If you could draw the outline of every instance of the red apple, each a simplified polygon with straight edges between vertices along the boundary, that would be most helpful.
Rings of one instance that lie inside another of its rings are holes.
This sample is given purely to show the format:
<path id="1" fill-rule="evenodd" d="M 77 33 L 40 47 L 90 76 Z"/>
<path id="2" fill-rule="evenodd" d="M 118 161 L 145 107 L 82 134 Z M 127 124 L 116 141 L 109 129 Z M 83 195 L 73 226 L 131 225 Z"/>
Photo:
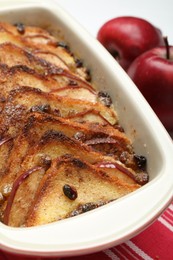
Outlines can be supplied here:
<path id="1" fill-rule="evenodd" d="M 122 67 L 126 70 L 132 61 L 138 56 L 144 52 L 157 46 L 163 45 L 164 43 L 161 31 L 152 25 L 152 24 L 145 20 L 140 18 L 128 16 L 121 16 L 123 17 L 118 17 L 111 20 L 105 23 L 100 29 L 98 33 L 97 38 L 110 53 L 115 57 Z"/>
<path id="2" fill-rule="evenodd" d="M 151 106 L 162 122 L 169 132 L 173 132 L 173 46 L 165 47 L 158 47 L 148 51 L 136 58 L 130 66 L 127 72 L 128 74 L 137 86 Z"/>

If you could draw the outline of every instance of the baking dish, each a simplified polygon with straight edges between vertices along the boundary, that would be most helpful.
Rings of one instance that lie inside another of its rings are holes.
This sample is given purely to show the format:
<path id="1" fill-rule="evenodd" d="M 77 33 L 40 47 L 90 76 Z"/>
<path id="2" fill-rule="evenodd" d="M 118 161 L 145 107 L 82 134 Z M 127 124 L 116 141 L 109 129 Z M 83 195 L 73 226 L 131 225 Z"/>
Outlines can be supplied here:
<path id="1" fill-rule="evenodd" d="M 20 22 L 29 25 L 33 25 L 42 27 L 48 30 L 55 35 L 60 33 L 63 39 L 67 42 L 74 53 L 83 59 L 85 64 L 91 71 L 93 82 L 97 85 L 98 89 L 106 90 L 111 96 L 121 124 L 124 128 L 127 134 L 133 141 L 135 151 L 139 154 L 146 155 L 148 162 L 148 170 L 150 177 L 150 182 L 138 190 L 118 200 L 97 209 L 73 218 L 42 226 L 27 228 L 12 228 L 0 223 L 1 243 L 2 249 L 13 253 L 38 256 L 55 256 L 59 257 L 86 254 L 102 250 L 120 243 L 132 237 L 140 232 L 153 222 L 171 202 L 173 193 L 173 177 L 172 172 L 173 148 L 172 141 L 168 134 L 152 110 L 136 87 L 123 70 L 99 43 L 93 38 L 72 18 L 53 2 L 35 1 L 21 1 L 7 1 L 1 2 L 0 20 L 13 23 Z"/>

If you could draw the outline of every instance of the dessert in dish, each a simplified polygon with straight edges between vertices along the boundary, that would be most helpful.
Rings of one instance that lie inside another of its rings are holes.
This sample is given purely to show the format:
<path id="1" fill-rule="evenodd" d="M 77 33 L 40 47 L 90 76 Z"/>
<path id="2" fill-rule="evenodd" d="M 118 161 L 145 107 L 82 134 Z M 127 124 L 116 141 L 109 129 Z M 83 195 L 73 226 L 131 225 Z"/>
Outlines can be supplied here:
<path id="1" fill-rule="evenodd" d="M 69 46 L 60 39 L 52 35 L 44 29 L 17 24 L 13 25 L 5 23 L 0 23 L 0 107 L 1 111 L 0 118 L 0 153 L 1 157 L 0 168 L 0 216 L 3 223 L 10 226 L 19 227 L 37 226 L 72 217 L 111 202 L 138 189 L 149 181 L 148 174 L 146 170 L 146 158 L 141 155 L 136 155 L 131 142 L 119 124 L 118 116 L 114 108 L 109 94 L 102 91 L 98 91 L 96 86 L 92 83 L 92 78 L 88 70 L 81 60 L 72 53 Z"/>

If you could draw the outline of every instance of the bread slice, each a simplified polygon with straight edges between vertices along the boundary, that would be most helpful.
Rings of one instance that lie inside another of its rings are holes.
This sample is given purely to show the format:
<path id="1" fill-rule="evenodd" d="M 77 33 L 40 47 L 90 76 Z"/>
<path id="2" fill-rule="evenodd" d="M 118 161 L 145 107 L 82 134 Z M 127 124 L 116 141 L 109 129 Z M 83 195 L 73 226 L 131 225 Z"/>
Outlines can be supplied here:
<path id="1" fill-rule="evenodd" d="M 21 164 L 27 153 L 29 148 L 37 145 L 38 141 L 47 132 L 55 131 L 62 133 L 76 142 L 87 147 L 88 146 L 90 150 L 88 151 L 95 151 L 100 154 L 110 156 L 115 159 L 120 159 L 122 152 L 126 151 L 129 155 L 134 153 L 133 152 L 131 144 L 125 135 L 116 129 L 113 128 L 108 125 L 106 126 L 87 124 L 80 124 L 72 122 L 69 120 L 54 116 L 46 114 L 42 114 L 35 112 L 29 116 L 25 125 L 23 129 L 19 132 L 17 137 L 13 139 L 13 148 L 9 150 L 4 161 L 2 163 L 7 166 L 3 168 L 5 172 L 6 169 L 6 175 L 1 182 L 0 187 L 2 187 L 7 183 L 9 183 L 9 179 L 8 175 L 12 175 L 15 179 L 15 173 L 20 171 Z M 98 140 L 94 146 L 94 142 L 90 148 L 88 142 L 99 138 L 97 137 L 100 136 L 101 142 L 103 139 L 106 143 L 102 142 L 98 148 Z M 112 154 L 110 155 L 109 151 L 111 146 Z M 94 153 L 93 156 L 97 156 Z M 2 147 L 3 148 L 4 144 L 3 143 Z M 4 150 L 2 149 L 2 153 Z"/>
<path id="2" fill-rule="evenodd" d="M 0 64 L 0 91 L 1 89 L 0 95 L 1 99 L 5 100 L 8 96 L 10 91 L 17 88 L 24 86 L 26 86 L 39 89 L 45 92 L 50 92 L 56 95 L 61 96 L 66 96 L 70 97 L 74 99 L 78 99 L 87 100 L 91 102 L 96 102 L 97 100 L 97 93 L 95 90 L 91 90 L 91 89 L 83 86 L 79 86 L 69 81 L 67 85 L 60 84 L 58 80 L 53 79 L 51 76 L 47 76 L 39 74 L 34 70 L 29 68 L 29 67 L 22 65 L 17 65 L 10 67 L 6 65 L 2 64 Z"/>
<path id="3" fill-rule="evenodd" d="M 77 158 L 67 156 L 67 158 L 59 158 L 54 160 L 50 169 L 46 173 L 42 179 L 33 204 L 30 209 L 25 225 L 28 226 L 32 226 L 46 224 L 66 218 L 73 212 L 79 208 L 79 206 L 89 204 L 89 203 L 98 205 L 107 203 L 138 189 L 140 185 L 134 184 L 125 184 L 117 179 L 116 177 L 110 176 L 87 163 L 82 161 Z"/>
<path id="4" fill-rule="evenodd" d="M 96 167 L 79 159 L 78 157 L 74 157 L 70 155 L 64 155 L 53 160 L 51 166 L 47 171 L 43 168 L 34 167 L 21 174 L 14 182 L 14 186 L 17 190 L 14 197 L 10 198 L 8 204 L 8 212 L 5 210 L 5 221 L 8 221 L 8 225 L 17 227 L 26 225 L 29 226 L 45 224 L 68 217 L 76 215 L 80 208 L 88 208 L 87 210 L 100 206 L 138 189 L 141 186 L 135 183 L 129 184 L 117 178 L 117 175 L 110 175 Z M 78 191 L 76 201 L 69 196 L 74 194 L 64 193 L 63 189 L 64 185 L 68 185 Z M 23 178 L 24 175 L 28 177 Z M 52 208 L 54 204 L 54 211 Z"/>
<path id="5" fill-rule="evenodd" d="M 14 35 L 21 36 L 19 37 L 31 36 L 31 37 L 39 35 L 43 37 L 51 39 L 51 36 L 49 32 L 40 27 L 34 26 L 25 26 L 25 25 L 21 23 L 17 23 L 13 25 L 13 24 L 5 22 L 0 22 L 0 31 L 2 31 L 10 33 Z"/>
<path id="6" fill-rule="evenodd" d="M 77 122 L 73 122 L 69 119 L 58 117 L 55 115 L 45 113 L 33 112 L 29 117 L 23 129 L 24 134 L 29 141 L 33 143 L 40 138 L 42 134 L 46 131 L 51 130 L 60 131 L 69 137 L 75 139 L 92 147 L 98 146 L 100 140 L 100 145 L 103 145 L 100 152 L 107 153 L 107 148 L 103 148 L 106 143 L 117 147 L 115 153 L 119 154 L 122 150 L 131 153 L 133 153 L 132 143 L 127 137 L 125 133 L 120 131 L 120 130 L 113 127 L 108 124 L 107 125 L 95 124 L 89 122 L 82 124 Z M 99 146 L 97 150 L 99 151 Z M 110 156 L 110 150 L 109 153 Z"/>
<path id="7" fill-rule="evenodd" d="M 58 83 L 54 80 L 50 78 L 47 78 L 43 75 L 37 73 L 32 69 L 28 68 L 27 66 L 21 65 L 17 65 L 10 67 L 6 65 L 2 64 L 0 64 L 0 88 L 1 92 L 0 95 L 5 99 L 7 99 L 10 91 L 23 86 L 32 86 L 33 88 L 37 88 L 43 90 L 41 91 L 49 92 L 53 90 L 57 90 L 60 87 Z"/>
<path id="8" fill-rule="evenodd" d="M 1 120 L 1 131 L 0 129 L 1 136 L 4 129 L 8 132 L 10 136 L 15 136 L 17 130 L 21 128 L 25 121 L 27 114 L 33 111 L 38 111 L 53 114 L 60 116 L 64 118 L 72 118 L 77 121 L 83 120 L 81 122 L 88 121 L 93 121 L 97 122 L 97 120 L 103 124 L 113 124 L 113 125 L 117 122 L 117 118 L 116 114 L 112 108 L 106 107 L 99 102 L 93 103 L 88 101 L 80 100 L 75 100 L 71 98 L 59 96 L 50 93 L 42 92 L 41 90 L 29 87 L 21 87 L 21 88 L 13 90 L 10 94 L 8 99 L 4 106 L 4 109 L 0 116 Z M 85 115 L 89 115 L 86 119 Z"/>
<path id="9" fill-rule="evenodd" d="M 45 61 L 40 59 L 35 56 L 30 52 L 25 50 L 25 49 L 18 47 L 18 46 L 8 42 L 0 44 L 1 62 L 1 63 L 5 64 L 10 67 L 17 65 L 24 65 L 30 67 L 28 68 L 34 69 L 39 73 L 44 75 L 50 71 L 51 69 L 51 64 Z"/>
<path id="10" fill-rule="evenodd" d="M 59 158 L 60 162 L 62 156 L 69 157 L 74 156 L 79 159 L 93 165 L 97 171 L 102 172 L 102 168 L 100 165 L 112 164 L 117 163 L 113 158 L 103 156 L 99 153 L 94 152 L 87 146 L 66 136 L 60 132 L 53 130 L 45 132 L 38 143 L 29 146 L 24 142 L 20 141 L 19 150 L 13 151 L 13 155 L 11 158 L 11 163 L 9 169 L 1 183 L 1 192 L 4 186 L 9 185 L 13 183 L 14 187 L 19 178 L 29 170 L 39 166 L 43 168 L 37 172 L 40 172 L 32 174 L 25 182 L 24 186 L 20 185 L 13 202 L 11 211 L 8 218 L 9 219 L 8 225 L 17 226 L 23 225 L 23 223 L 26 218 L 29 209 L 36 195 L 35 195 L 42 179 L 45 168 L 49 167 L 51 163 L 55 158 Z M 112 179 L 110 181 L 111 184 L 113 179 L 116 180 L 115 185 L 117 190 L 122 189 L 122 195 L 120 190 L 118 196 L 122 196 L 137 189 L 141 186 L 135 180 L 135 173 L 132 169 L 128 169 L 123 165 L 118 162 L 118 165 L 124 168 L 125 172 L 116 167 L 110 173 L 110 169 L 104 168 L 104 175 Z M 81 206 L 79 204 L 76 209 L 72 209 L 68 212 L 69 216 L 75 212 L 72 212 Z M 88 201 L 85 203 L 93 203 L 99 206 L 98 202 Z M 126 175 L 127 170 L 132 175 L 130 176 Z M 97 185 L 92 180 L 90 185 Z M 11 204 L 11 199 L 9 199 L 7 205 Z M 101 203 L 108 203 L 107 202 L 103 200 Z M 78 163 L 81 168 L 79 161 Z"/>
<path id="11" fill-rule="evenodd" d="M 28 142 L 33 144 L 37 142 L 45 132 L 51 130 L 61 132 L 68 137 L 81 142 L 85 144 L 90 147 L 94 151 L 101 153 L 103 155 L 110 156 L 117 160 L 121 161 L 121 157 L 126 155 L 126 162 L 124 159 L 123 162 L 127 167 L 134 165 L 136 170 L 138 171 L 136 163 L 134 160 L 134 155 L 132 145 L 130 141 L 124 133 L 119 131 L 119 130 L 114 128 L 109 125 L 103 126 L 99 124 L 94 125 L 91 123 L 80 124 L 67 119 L 62 118 L 51 115 L 35 112 L 29 117 L 27 122 L 24 127 L 23 134 Z"/>
<path id="12" fill-rule="evenodd" d="M 24 136 L 20 136 L 16 139 L 15 144 L 12 149 L 7 162 L 8 168 L 4 176 L 1 181 L 0 186 L 0 190 L 3 194 L 3 189 L 6 184 L 12 185 L 13 181 L 20 175 L 21 169 L 29 169 L 40 163 L 39 160 L 43 161 L 42 160 L 42 155 L 48 155 L 52 159 L 55 157 L 63 155 L 67 153 L 75 154 L 75 155 L 79 156 L 79 155 L 87 160 L 91 163 L 95 163 L 104 160 L 104 156 L 98 153 L 94 152 L 91 148 L 84 144 L 80 142 L 67 137 L 67 136 L 62 133 L 53 130 L 49 130 L 43 134 L 36 144 L 34 143 L 30 143 Z M 111 158 L 107 160 L 111 161 Z"/>
<path id="13" fill-rule="evenodd" d="M 50 62 L 38 57 L 31 52 L 27 50 L 9 42 L 5 42 L 5 43 L 0 44 L 1 62 L 5 64 L 10 67 L 17 65 L 24 65 L 34 70 L 38 73 L 44 75 L 50 75 L 59 82 L 62 86 L 67 85 L 68 85 L 69 81 L 80 85 L 81 86 L 93 89 L 93 87 L 88 82 L 72 72 L 68 70 L 66 70 L 60 67 L 58 67 Z M 13 57 L 13 59 L 10 58 Z"/>
<path id="14" fill-rule="evenodd" d="M 126 166 L 134 169 L 139 172 L 136 162 L 134 158 L 134 154 L 132 144 L 125 134 L 117 129 L 109 125 L 104 125 L 99 124 L 87 123 L 81 124 L 77 122 L 72 122 L 71 120 L 58 117 L 53 115 L 43 114 L 36 112 L 29 117 L 27 122 L 24 127 L 24 134 L 26 139 L 31 143 L 35 143 L 40 138 L 43 133 L 49 130 L 60 131 L 69 137 L 79 141 L 91 147 L 91 149 L 104 155 L 113 157 L 114 159 L 122 161 Z"/>
<path id="15" fill-rule="evenodd" d="M 73 53 L 71 53 L 69 46 L 63 42 L 60 38 L 52 36 L 50 33 L 43 29 L 35 27 L 29 26 L 25 26 L 21 24 L 18 24 L 15 26 L 0 22 L 0 43 L 10 42 L 31 52 L 38 57 L 46 60 L 57 66 L 65 69 L 70 70 L 82 78 L 86 80 L 90 79 L 89 71 L 84 67 L 82 61 L 75 57 Z"/>
<path id="16" fill-rule="evenodd" d="M 79 157 L 83 160 L 85 160 L 92 164 L 99 163 L 97 162 L 104 161 L 110 161 L 114 162 L 114 159 L 106 156 L 104 156 L 100 153 L 93 151 L 90 147 L 85 144 L 73 139 L 68 137 L 64 134 L 60 132 L 53 130 L 49 130 L 45 132 L 37 143 L 37 144 L 31 147 L 30 148 L 22 164 L 22 167 L 27 168 L 31 168 L 36 165 L 39 164 L 40 156 L 44 155 L 48 155 L 51 159 L 61 156 L 65 154 L 71 154 Z"/>
<path id="17" fill-rule="evenodd" d="M 49 158 L 53 159 L 56 157 L 61 156 L 65 154 L 71 154 L 77 156 L 91 164 L 102 165 L 107 162 L 108 163 L 116 163 L 116 160 L 112 157 L 103 155 L 99 152 L 95 152 L 86 144 L 71 138 L 65 135 L 62 132 L 51 129 L 46 131 L 36 143 L 34 143 L 31 138 L 30 142 L 28 136 L 20 136 L 16 139 L 15 144 L 9 156 L 7 165 L 9 165 L 5 175 L 0 184 L 0 189 L 3 193 L 3 189 L 6 184 L 12 185 L 13 181 L 19 176 L 22 170 L 24 171 L 40 164 L 45 156 L 49 156 Z M 136 177 L 136 173 L 132 169 L 128 169 L 126 166 L 119 162 L 118 163 L 128 172 L 134 183 Z M 118 171 L 119 173 L 119 170 L 116 166 L 114 169 L 114 174 Z M 120 170 L 121 175 L 127 174 Z M 126 179 L 129 179 L 128 174 L 127 175 Z M 35 138 L 39 138 L 37 134 Z M 68 131 L 66 128 L 66 134 Z"/>
<path id="18" fill-rule="evenodd" d="M 18 32 L 19 26 L 12 26 L 12 24 L 9 28 L 9 25 L 4 23 L 0 23 L 0 29 L 1 27 L 0 34 L 0 43 L 6 43 L 8 42 L 14 44 L 27 50 L 28 51 L 35 53 L 36 56 L 40 56 L 44 55 L 44 59 L 60 67 L 68 70 L 70 66 L 70 68 L 75 67 L 75 63 L 73 55 L 70 52 L 61 42 L 59 44 L 57 38 L 49 34 L 46 30 L 40 29 L 36 27 L 25 26 L 23 33 Z"/>

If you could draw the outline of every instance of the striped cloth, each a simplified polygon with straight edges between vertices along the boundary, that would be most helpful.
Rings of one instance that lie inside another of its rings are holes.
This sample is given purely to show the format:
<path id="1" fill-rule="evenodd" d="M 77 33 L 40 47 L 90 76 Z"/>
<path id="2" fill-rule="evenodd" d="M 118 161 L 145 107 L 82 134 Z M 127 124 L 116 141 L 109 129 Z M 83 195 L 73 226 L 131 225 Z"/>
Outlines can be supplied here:
<path id="1" fill-rule="evenodd" d="M 75 257 L 67 258 L 63 258 L 63 260 L 144 260 L 150 260 L 154 259 L 159 260 L 173 260 L 173 202 L 162 215 L 149 227 L 144 231 L 135 237 L 128 241 L 115 247 L 108 249 L 98 253 L 87 255 Z M 43 259 L 38 257 L 32 258 L 21 256 L 13 256 L 1 251 L 0 260 L 25 260 L 34 259 L 40 260 Z M 45 260 L 51 260 L 52 258 L 42 258 Z M 58 258 L 53 258 L 54 260 Z"/>

